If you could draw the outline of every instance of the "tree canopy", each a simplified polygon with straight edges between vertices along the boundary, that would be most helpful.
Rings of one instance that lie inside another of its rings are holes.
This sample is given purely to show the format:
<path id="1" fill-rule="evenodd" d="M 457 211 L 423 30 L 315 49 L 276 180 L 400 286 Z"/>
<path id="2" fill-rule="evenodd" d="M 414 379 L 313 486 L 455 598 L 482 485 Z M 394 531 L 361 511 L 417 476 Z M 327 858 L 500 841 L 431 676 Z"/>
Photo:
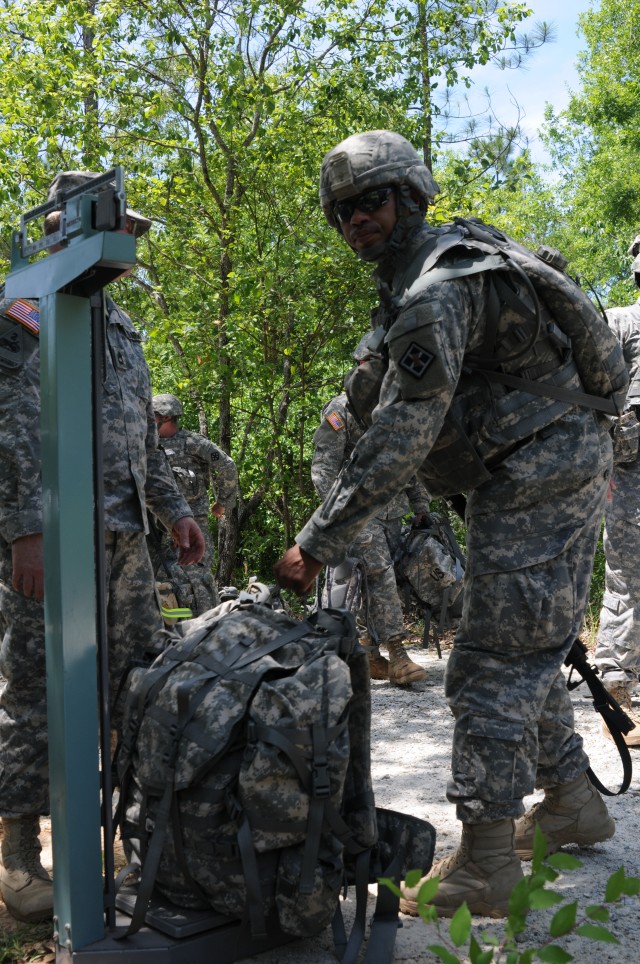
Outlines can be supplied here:
<path id="1" fill-rule="evenodd" d="M 142 332 L 155 390 L 179 394 L 185 405 L 185 424 L 210 436 L 235 458 L 243 494 L 236 514 L 220 524 L 220 578 L 228 583 L 237 567 L 265 573 L 316 504 L 308 473 L 312 436 L 323 403 L 339 390 L 355 344 L 365 328 L 374 295 L 366 267 L 346 255 L 338 235 L 324 223 L 317 203 L 317 178 L 322 154 L 345 136 L 361 129 L 392 128 L 410 138 L 442 181 L 443 191 L 433 215 L 441 221 L 471 206 L 473 213 L 500 211 L 525 236 L 535 234 L 528 215 L 540 225 L 552 216 L 539 193 L 525 190 L 535 177 L 530 160 L 516 152 L 517 131 L 492 132 L 488 140 L 479 129 L 456 127 L 450 94 L 472 83 L 473 66 L 491 61 L 513 68 L 549 35 L 545 24 L 519 33 L 529 13 L 525 4 L 458 0 L 269 0 L 0 0 L 0 62 L 4 82 L 0 89 L 0 201 L 6 226 L 16 224 L 20 211 L 44 201 L 47 184 L 59 169 L 107 169 L 117 162 L 125 167 L 129 203 L 154 219 L 151 232 L 140 242 L 138 270 L 113 292 Z M 448 154 L 447 143 L 468 136 L 469 154 Z M 0 251 L 8 259 L 7 230 Z"/>

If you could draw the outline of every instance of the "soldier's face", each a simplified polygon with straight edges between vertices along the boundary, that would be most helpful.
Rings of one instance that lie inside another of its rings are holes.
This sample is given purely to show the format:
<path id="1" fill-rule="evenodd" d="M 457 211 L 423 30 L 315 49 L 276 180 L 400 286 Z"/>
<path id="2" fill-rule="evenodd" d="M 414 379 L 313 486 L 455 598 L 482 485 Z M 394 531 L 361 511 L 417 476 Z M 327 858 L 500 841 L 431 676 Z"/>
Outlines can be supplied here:
<path id="1" fill-rule="evenodd" d="M 397 214 L 395 192 L 392 191 L 381 205 L 373 210 L 363 210 L 355 206 L 348 219 L 341 220 L 341 229 L 344 237 L 350 247 L 366 260 L 366 250 L 382 245 L 388 240 L 394 229 L 397 219 Z"/>

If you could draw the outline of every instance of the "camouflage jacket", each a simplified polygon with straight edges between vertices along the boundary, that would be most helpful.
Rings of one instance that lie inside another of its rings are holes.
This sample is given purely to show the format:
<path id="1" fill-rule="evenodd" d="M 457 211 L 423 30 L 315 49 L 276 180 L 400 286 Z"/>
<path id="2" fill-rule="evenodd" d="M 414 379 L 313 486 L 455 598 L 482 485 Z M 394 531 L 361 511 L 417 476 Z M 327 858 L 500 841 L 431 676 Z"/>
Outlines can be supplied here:
<path id="1" fill-rule="evenodd" d="M 365 522 L 379 512 L 416 473 L 432 495 L 467 493 L 468 511 L 473 513 L 475 571 L 493 572 L 551 559 L 563 551 L 581 524 L 583 510 L 575 496 L 583 482 L 611 469 L 612 459 L 608 425 L 589 408 L 493 383 L 465 367 L 466 355 L 479 356 L 488 340 L 490 279 L 487 272 L 436 281 L 407 300 L 407 279 L 418 277 L 435 232 L 426 225 L 397 256 L 391 272 L 376 279 L 385 313 L 387 363 L 371 425 L 358 442 L 350 459 L 326 497 L 297 538 L 300 546 L 324 564 L 338 565 Z M 569 389 L 583 390 L 577 368 L 550 342 L 546 327 L 522 326 L 522 315 L 505 305 L 500 316 L 500 333 L 509 352 L 524 344 L 512 371 L 540 370 Z M 557 518 L 566 518 L 566 525 L 532 525 L 533 506 L 553 501 Z M 532 301 L 524 287 L 519 298 Z"/>
<path id="2" fill-rule="evenodd" d="M 623 350 L 624 358 L 630 375 L 630 385 L 627 397 L 627 407 L 640 405 L 640 297 L 634 304 L 626 307 L 618 307 L 606 310 L 606 315 L 609 326 L 619 339 Z"/>
<path id="3" fill-rule="evenodd" d="M 180 518 L 194 514 L 177 489 L 164 454 L 160 448 L 151 400 L 150 376 L 142 350 L 141 339 L 128 316 L 107 298 L 106 349 L 106 375 L 103 385 L 103 424 L 105 523 L 107 529 L 115 531 L 147 531 L 146 508 L 151 509 L 169 529 Z M 40 357 L 38 336 L 21 323 L 5 314 L 0 314 L 0 403 L 2 414 L 0 433 L 0 535 L 9 543 L 22 536 L 42 531 L 42 493 L 40 471 Z"/>
<path id="4" fill-rule="evenodd" d="M 238 492 L 238 473 L 234 462 L 225 452 L 204 436 L 179 427 L 175 435 L 169 438 L 160 438 L 160 444 L 164 451 L 174 474 L 178 487 L 188 502 L 195 516 L 207 516 L 209 512 L 209 491 L 212 487 L 216 499 L 227 511 L 234 505 Z"/>
<path id="5" fill-rule="evenodd" d="M 342 393 L 324 406 L 322 413 L 322 421 L 314 436 L 314 451 L 311 469 L 311 477 L 320 498 L 324 499 L 331 488 L 343 466 L 348 460 L 363 432 L 348 407 L 346 394 Z M 394 496 L 389 504 L 378 513 L 378 518 L 393 519 L 403 516 L 411 510 L 416 514 L 429 511 L 429 496 L 424 486 L 414 478 L 410 482 L 405 491 Z"/>

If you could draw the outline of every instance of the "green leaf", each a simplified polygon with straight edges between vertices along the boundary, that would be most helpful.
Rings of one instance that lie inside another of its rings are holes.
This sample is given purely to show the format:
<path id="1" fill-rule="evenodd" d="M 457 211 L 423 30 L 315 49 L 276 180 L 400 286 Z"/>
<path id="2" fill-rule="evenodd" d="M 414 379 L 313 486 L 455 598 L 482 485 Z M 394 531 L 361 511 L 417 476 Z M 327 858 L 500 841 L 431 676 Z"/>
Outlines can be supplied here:
<path id="1" fill-rule="evenodd" d="M 425 880 L 422 885 L 421 885 L 417 895 L 417 903 L 420 905 L 430 903 L 437 892 L 440 881 L 440 877 L 436 877 Z"/>
<path id="2" fill-rule="evenodd" d="M 606 928 L 586 923 L 575 929 L 575 933 L 583 937 L 608 943 L 620 944 L 620 940 Z"/>
<path id="3" fill-rule="evenodd" d="M 533 891 L 530 895 L 529 902 L 531 910 L 538 910 L 547 909 L 562 902 L 564 898 L 555 891 L 544 889 L 540 889 Z"/>
<path id="4" fill-rule="evenodd" d="M 577 902 L 573 902 L 559 909 L 553 917 L 549 928 L 549 932 L 552 937 L 558 937 L 568 933 L 574 928 L 576 922 L 577 910 Z"/>
<path id="5" fill-rule="evenodd" d="M 625 876 L 624 868 L 621 867 L 611 875 L 608 880 L 605 891 L 605 902 L 610 903 L 616 901 L 622 894 L 624 890 Z"/>
<path id="6" fill-rule="evenodd" d="M 449 929 L 450 936 L 452 941 L 456 947 L 460 947 L 468 941 L 471 930 L 471 914 L 465 901 L 453 915 Z"/>
<path id="7" fill-rule="evenodd" d="M 565 964 L 573 959 L 572 955 L 556 945 L 550 945 L 537 951 L 537 955 L 538 959 L 549 964 Z"/>
<path id="8" fill-rule="evenodd" d="M 520 916 L 526 913 L 529 907 L 530 893 L 530 879 L 526 877 L 517 882 L 510 895 L 508 903 L 508 908 L 509 916 L 513 915 Z"/>
<path id="9" fill-rule="evenodd" d="M 432 924 L 438 924 L 438 917 L 437 910 L 433 904 L 420 904 L 418 908 L 421 918 L 425 923 Z"/>
<path id="10" fill-rule="evenodd" d="M 404 884 L 406 889 L 411 889 L 417 886 L 423 874 L 420 869 L 414 869 L 407 872 L 405 876 Z"/>
<path id="11" fill-rule="evenodd" d="M 491 949 L 483 951 L 476 938 L 472 935 L 469 944 L 469 957 L 472 964 L 490 964 L 493 960 L 493 952 Z"/>
<path id="12" fill-rule="evenodd" d="M 534 870 L 539 866 L 546 856 L 547 850 L 547 842 L 546 837 L 540 827 L 536 824 L 534 832 L 532 866 Z"/>
<path id="13" fill-rule="evenodd" d="M 567 871 L 579 869 L 583 866 L 582 862 L 572 855 L 564 852 L 558 852 L 547 857 L 547 863 L 558 870 Z"/>
<path id="14" fill-rule="evenodd" d="M 637 896 L 640 892 L 640 878 L 632 877 L 626 877 L 624 884 L 623 891 L 626 896 Z"/>
<path id="15" fill-rule="evenodd" d="M 459 958 L 442 945 L 429 945 L 428 948 L 437 957 L 446 964 L 460 964 Z"/>
<path id="16" fill-rule="evenodd" d="M 607 908 L 600 905 L 593 905 L 586 908 L 586 913 L 589 918 L 601 922 L 607 922 L 610 918 L 610 914 Z"/>

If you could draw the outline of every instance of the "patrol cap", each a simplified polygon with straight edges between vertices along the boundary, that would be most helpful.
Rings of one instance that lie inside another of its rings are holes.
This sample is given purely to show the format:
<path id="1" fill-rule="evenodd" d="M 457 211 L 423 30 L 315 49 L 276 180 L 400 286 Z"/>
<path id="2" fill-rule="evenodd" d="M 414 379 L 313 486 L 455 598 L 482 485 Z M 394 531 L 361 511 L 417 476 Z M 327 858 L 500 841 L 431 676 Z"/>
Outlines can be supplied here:
<path id="1" fill-rule="evenodd" d="M 396 132 L 385 130 L 375 130 L 349 136 L 324 155 L 320 178 L 320 202 L 326 218 L 333 227 L 339 227 L 332 211 L 334 202 L 351 198 L 377 187 L 407 184 L 428 205 L 432 203 L 440 188 L 419 154 L 408 140 Z"/>
<path id="2" fill-rule="evenodd" d="M 81 171 L 65 171 L 57 174 L 49 186 L 47 196 L 47 201 L 54 201 L 60 192 L 67 192 L 88 183 L 92 180 L 102 176 L 98 173 Z M 126 215 L 136 222 L 135 238 L 139 238 L 151 228 L 151 220 L 131 209 L 127 208 Z"/>
<path id="3" fill-rule="evenodd" d="M 178 398 L 171 394 L 166 393 L 154 395 L 152 399 L 152 404 L 154 413 L 163 416 L 178 417 L 183 414 L 183 408 L 182 404 Z"/>

